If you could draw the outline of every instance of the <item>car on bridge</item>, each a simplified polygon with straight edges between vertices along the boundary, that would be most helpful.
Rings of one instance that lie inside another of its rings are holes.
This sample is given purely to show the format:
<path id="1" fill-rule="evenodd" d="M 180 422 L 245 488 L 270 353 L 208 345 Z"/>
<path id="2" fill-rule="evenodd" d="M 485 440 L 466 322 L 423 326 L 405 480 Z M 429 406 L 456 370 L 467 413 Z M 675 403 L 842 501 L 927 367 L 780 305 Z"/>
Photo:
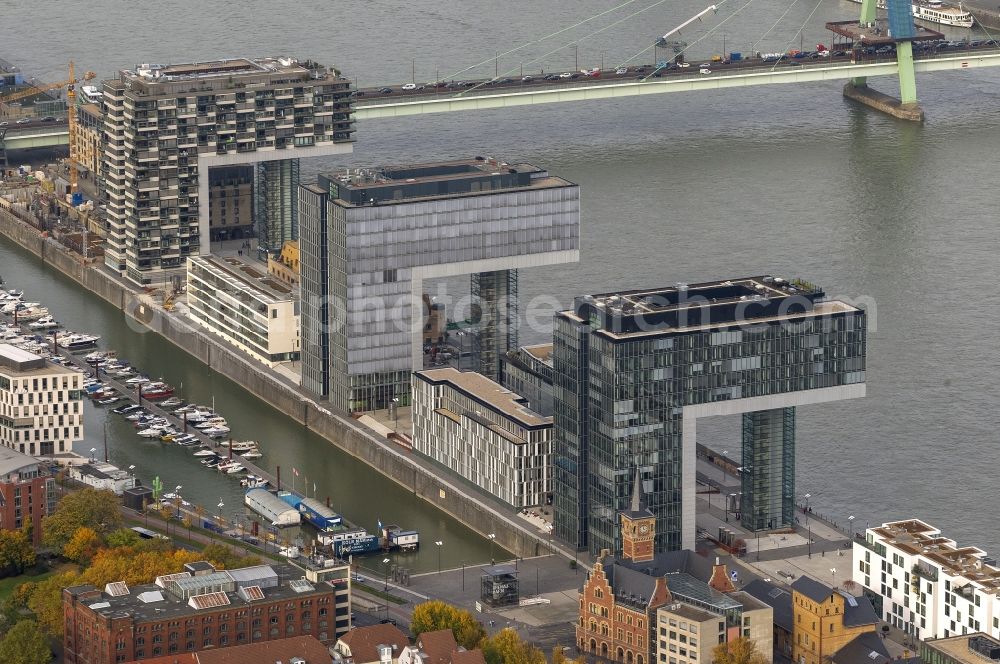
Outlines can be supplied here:
<path id="1" fill-rule="evenodd" d="M 404 91 L 412 91 L 417 89 L 417 87 L 415 83 L 407 83 L 403 85 L 402 85 L 401 89 Z"/>
<path id="2" fill-rule="evenodd" d="M 615 74 L 620 76 L 628 73 L 628 68 L 626 67 L 620 67 L 615 70 Z"/>
<path id="3" fill-rule="evenodd" d="M 383 87 L 378 90 L 379 93 L 384 94 L 390 94 L 393 92 L 392 88 L 388 87 Z"/>

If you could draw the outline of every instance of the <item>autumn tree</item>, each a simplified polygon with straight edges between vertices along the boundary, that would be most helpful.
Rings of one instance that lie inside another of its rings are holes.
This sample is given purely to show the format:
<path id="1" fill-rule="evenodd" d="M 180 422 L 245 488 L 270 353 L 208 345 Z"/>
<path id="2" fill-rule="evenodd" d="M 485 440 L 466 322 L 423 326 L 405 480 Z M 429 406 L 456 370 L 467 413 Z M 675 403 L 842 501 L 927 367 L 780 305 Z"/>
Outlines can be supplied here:
<path id="1" fill-rule="evenodd" d="M 483 639 L 480 646 L 487 664 L 546 664 L 544 653 L 538 648 L 524 641 L 516 631 L 509 628 L 504 628 L 491 637 Z M 559 654 L 562 655 L 561 648 Z"/>
<path id="2" fill-rule="evenodd" d="M 62 588 L 81 584 L 80 576 L 71 572 L 55 575 L 39 582 L 27 602 L 28 608 L 34 613 L 40 627 L 47 634 L 53 637 L 61 638 L 63 631 L 63 625 Z"/>
<path id="3" fill-rule="evenodd" d="M 470 612 L 456 607 L 439 600 L 432 600 L 416 605 L 414 608 L 411 620 L 411 629 L 415 635 L 443 629 L 451 629 L 458 644 L 470 650 L 476 648 L 486 635 L 485 630 Z"/>
<path id="4" fill-rule="evenodd" d="M 99 587 L 115 581 L 124 581 L 128 586 L 150 583 L 158 576 L 175 573 L 182 571 L 184 564 L 204 559 L 202 555 L 196 552 L 177 549 L 146 549 L 144 544 L 137 547 L 121 547 L 113 549 L 100 549 L 94 556 L 89 567 L 81 575 L 82 583 L 89 583 Z"/>
<path id="5" fill-rule="evenodd" d="M 42 520 L 43 540 L 44 545 L 61 553 L 63 549 L 80 527 L 88 527 L 102 537 L 122 526 L 122 520 L 118 498 L 110 491 L 87 488 L 82 490 L 68 494 L 61 499 L 54 514 L 46 517 Z"/>
<path id="6" fill-rule="evenodd" d="M 77 529 L 73 535 L 63 548 L 63 556 L 70 561 L 85 563 L 89 561 L 95 554 L 102 543 L 100 537 L 92 528 L 84 526 Z"/>
<path id="7" fill-rule="evenodd" d="M 17 575 L 23 573 L 25 569 L 35 565 L 36 557 L 29 532 L 24 529 L 19 530 L 6 530 L 0 531 L 0 569 L 7 575 Z"/>
<path id="8" fill-rule="evenodd" d="M 740 637 L 732 641 L 720 644 L 713 649 L 713 664 L 767 664 L 767 658 L 758 651 L 755 641 L 745 637 Z"/>
<path id="9" fill-rule="evenodd" d="M 45 664 L 51 661 L 52 653 L 47 639 L 40 629 L 38 623 L 32 620 L 23 620 L 16 623 L 4 636 L 0 643 L 0 662 L 7 664 Z"/>

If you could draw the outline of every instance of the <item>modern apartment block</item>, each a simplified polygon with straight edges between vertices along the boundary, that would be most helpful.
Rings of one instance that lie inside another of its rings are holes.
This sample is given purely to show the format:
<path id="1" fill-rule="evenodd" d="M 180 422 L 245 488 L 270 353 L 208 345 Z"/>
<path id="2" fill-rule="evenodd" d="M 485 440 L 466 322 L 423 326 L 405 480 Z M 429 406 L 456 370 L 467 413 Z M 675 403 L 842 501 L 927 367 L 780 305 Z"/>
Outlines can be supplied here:
<path id="1" fill-rule="evenodd" d="M 340 564 L 337 579 L 319 581 L 303 578 L 301 568 L 283 564 L 265 565 L 229 570 L 215 570 L 209 563 L 186 564 L 184 572 L 158 577 L 154 583 L 131 587 L 121 582 L 108 583 L 102 590 L 91 585 L 70 587 L 63 590 L 63 613 L 65 617 L 64 646 L 66 664 L 112 664 L 264 642 L 300 636 L 311 636 L 326 644 L 331 644 L 349 629 L 350 599 L 348 567 Z"/>
<path id="2" fill-rule="evenodd" d="M 552 343 L 520 347 L 508 352 L 505 358 L 503 381 L 506 387 L 527 399 L 529 407 L 545 416 L 553 416 L 553 378 Z"/>
<path id="3" fill-rule="evenodd" d="M 55 478 L 42 471 L 37 459 L 5 447 L 0 447 L 0 494 L 4 499 L 0 504 L 0 530 L 18 530 L 28 524 L 32 526 L 32 534 L 35 546 L 40 545 L 42 534 L 42 519 L 54 512 L 57 500 Z"/>
<path id="4" fill-rule="evenodd" d="M 83 439 L 82 375 L 51 362 L 40 356 L 7 344 L 0 344 L 0 443 L 7 447 L 32 456 L 49 455 L 71 452 L 73 443 Z"/>
<path id="5" fill-rule="evenodd" d="M 187 262 L 187 299 L 189 315 L 192 321 L 269 366 L 299 359 L 300 351 L 298 303 L 294 290 L 265 273 L 262 265 L 251 265 L 234 257 L 194 256 Z"/>
<path id="6" fill-rule="evenodd" d="M 209 189 L 211 170 L 218 167 L 288 161 L 297 162 L 298 158 L 351 153 L 353 128 L 349 82 L 336 71 L 313 62 L 284 58 L 239 58 L 199 63 L 164 65 L 139 65 L 103 83 L 105 150 L 102 161 L 108 224 L 106 265 L 139 284 L 150 283 L 159 271 L 182 267 L 187 256 L 209 253 L 210 236 Z M 274 226 L 289 222 L 293 204 L 259 207 L 257 223 L 270 238 Z M 258 193 L 266 200 L 293 200 L 296 183 L 273 176 L 264 185 L 279 188 Z M 297 165 L 269 167 L 279 174 L 298 172 Z"/>
<path id="7" fill-rule="evenodd" d="M 853 580 L 865 588 L 865 594 L 871 598 L 881 619 L 921 640 L 940 639 L 983 632 L 1000 640 L 1000 566 L 981 549 L 971 546 L 961 546 L 918 518 L 887 523 L 867 529 L 864 539 L 855 538 Z"/>
<path id="8" fill-rule="evenodd" d="M 579 259 L 579 187 L 530 164 L 510 164 L 479 158 L 319 176 L 318 183 L 299 187 L 303 345 L 303 386 L 343 411 L 353 412 L 386 407 L 395 400 L 406 406 L 410 397 L 410 372 L 422 368 L 423 283 L 431 279 L 471 275 L 473 310 L 480 313 L 477 335 L 480 373 L 498 380 L 504 354 L 518 345 L 517 269 L 573 262 Z"/>
<path id="9" fill-rule="evenodd" d="M 412 414 L 414 450 L 424 455 L 516 509 L 547 504 L 551 488 L 551 444 L 552 418 L 542 416 L 528 408 L 522 399 L 499 384 L 475 372 L 460 372 L 452 367 L 414 372 L 413 377 L 413 403 Z"/>
<path id="10" fill-rule="evenodd" d="M 822 289 L 801 281 L 762 276 L 706 283 L 578 297 L 573 309 L 556 314 L 554 329 L 554 515 L 557 535 L 592 552 L 620 549 L 614 515 L 627 505 L 634 469 L 639 466 L 649 506 L 657 520 L 656 552 L 695 547 L 696 427 L 700 417 L 740 414 L 743 418 L 741 519 L 744 527 L 757 531 L 794 525 L 795 456 L 795 407 L 865 395 L 866 313 L 842 301 L 826 300 Z"/>

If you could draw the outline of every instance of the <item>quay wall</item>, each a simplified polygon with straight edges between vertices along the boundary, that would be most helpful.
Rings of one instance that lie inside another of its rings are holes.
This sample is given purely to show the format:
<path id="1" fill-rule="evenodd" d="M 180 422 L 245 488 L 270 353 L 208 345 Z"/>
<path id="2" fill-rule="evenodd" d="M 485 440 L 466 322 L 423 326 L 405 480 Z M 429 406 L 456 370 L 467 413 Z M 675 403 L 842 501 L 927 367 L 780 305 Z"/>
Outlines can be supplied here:
<path id="1" fill-rule="evenodd" d="M 519 556 L 528 557 L 557 552 L 571 558 L 571 554 L 554 546 L 539 533 L 515 521 L 513 510 L 487 504 L 488 498 L 476 496 L 418 463 L 405 451 L 394 443 L 381 439 L 348 417 L 339 415 L 312 401 L 271 373 L 262 371 L 260 365 L 198 329 L 154 305 L 151 298 L 120 283 L 99 268 L 85 265 L 81 258 L 0 207 L 0 233 L 125 313 L 131 319 L 156 332 L 212 369 L 225 376 L 286 415 L 353 456 L 482 535 L 495 534 L 497 544 Z"/>

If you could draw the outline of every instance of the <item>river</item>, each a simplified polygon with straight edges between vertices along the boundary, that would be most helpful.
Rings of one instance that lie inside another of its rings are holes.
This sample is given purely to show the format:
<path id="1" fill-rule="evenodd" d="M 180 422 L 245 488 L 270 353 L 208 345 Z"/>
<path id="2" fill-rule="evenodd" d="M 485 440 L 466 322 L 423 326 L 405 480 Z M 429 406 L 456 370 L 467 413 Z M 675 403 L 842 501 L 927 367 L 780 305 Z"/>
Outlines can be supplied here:
<path id="1" fill-rule="evenodd" d="M 798 419 L 797 494 L 811 493 L 812 508 L 841 521 L 854 514 L 858 524 L 917 515 L 962 542 L 1000 551 L 1000 532 L 990 526 L 989 506 L 1000 498 L 994 471 L 1000 464 L 996 416 L 997 328 L 1000 318 L 997 288 L 997 201 L 988 167 L 1000 150 L 996 110 L 1000 96 L 1000 71 L 986 69 L 919 76 L 917 89 L 928 119 L 924 126 L 895 121 L 844 101 L 840 82 L 755 88 L 359 123 L 354 157 L 345 161 L 304 163 L 304 172 L 347 165 L 376 165 L 484 154 L 539 164 L 583 187 L 581 263 L 521 273 L 522 303 L 541 297 L 567 305 L 575 294 L 766 273 L 807 278 L 835 294 L 870 302 L 868 396 L 861 401 L 801 408 Z M 59 6 L 55 22 L 45 0 L 29 12 L 7 0 L 0 4 L 10 17 L 1 56 L 50 81 L 60 77 L 65 59 L 104 75 L 136 63 L 284 52 L 335 64 L 362 84 L 420 80 L 493 75 L 495 54 L 608 9 L 600 0 L 563 3 L 417 0 L 325 3 L 243 2 L 238 12 L 221 3 L 163 0 L 154 6 L 105 0 Z M 482 557 L 484 543 L 366 470 L 157 338 L 127 331 L 120 314 L 0 243 L 0 274 L 25 288 L 75 327 L 99 332 L 125 355 L 207 401 L 213 396 L 241 436 L 259 438 L 281 453 L 283 467 L 309 468 L 310 481 L 321 474 L 337 509 L 372 528 L 377 517 L 420 529 L 425 543 L 442 538 L 447 561 L 456 562 L 456 538 Z M 555 38 L 499 58 L 499 70 L 561 70 L 621 62 L 705 6 L 692 0 L 667 3 L 642 0 Z M 736 0 L 721 4 L 719 14 L 683 33 L 695 59 L 725 49 L 776 51 L 830 40 L 823 21 L 857 16 L 858 6 L 843 0 L 799 3 Z M 118 438 L 116 424 L 112 457 L 162 475 L 167 486 L 184 482 L 189 466 L 178 451 Z M 703 441 L 717 448 L 737 449 L 737 421 L 703 429 Z M 630 11 L 648 6 L 652 9 L 592 36 Z M 100 419 L 91 416 L 87 433 L 100 439 Z M 575 38 L 579 45 L 530 61 Z M 437 564 L 427 546 L 416 566 Z M 544 340 L 545 330 L 523 333 L 522 341 Z M 216 503 L 214 486 L 193 497 Z M 892 78 L 873 85 L 894 93 Z M 483 65 L 465 74 L 456 63 Z M 723 19 L 724 28 L 695 43 Z"/>

